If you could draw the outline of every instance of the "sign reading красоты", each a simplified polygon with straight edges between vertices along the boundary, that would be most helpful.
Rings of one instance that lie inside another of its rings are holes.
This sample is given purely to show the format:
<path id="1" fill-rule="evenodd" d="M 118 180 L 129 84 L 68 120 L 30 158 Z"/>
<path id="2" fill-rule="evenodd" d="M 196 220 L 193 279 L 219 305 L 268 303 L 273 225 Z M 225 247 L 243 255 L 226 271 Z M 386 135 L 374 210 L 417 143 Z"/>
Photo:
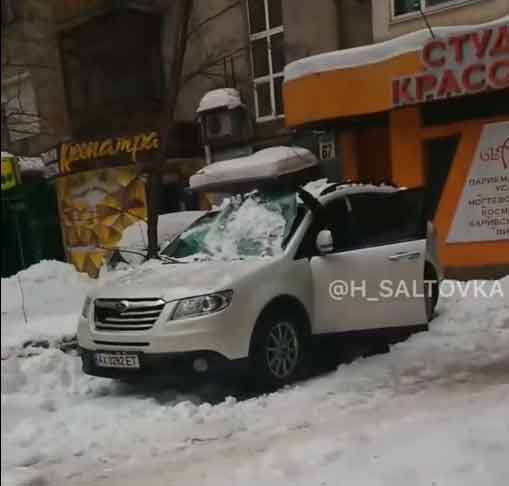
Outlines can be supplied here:
<path id="1" fill-rule="evenodd" d="M 484 125 L 483 129 L 457 209 L 449 233 L 447 243 L 509 240 L 509 121 Z"/>

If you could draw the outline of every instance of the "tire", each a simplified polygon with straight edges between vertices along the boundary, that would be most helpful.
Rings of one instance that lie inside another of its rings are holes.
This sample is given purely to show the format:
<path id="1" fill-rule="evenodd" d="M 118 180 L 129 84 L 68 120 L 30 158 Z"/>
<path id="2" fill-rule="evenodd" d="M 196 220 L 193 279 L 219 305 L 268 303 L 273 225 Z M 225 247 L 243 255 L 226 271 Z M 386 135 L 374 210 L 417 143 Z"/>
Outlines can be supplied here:
<path id="1" fill-rule="evenodd" d="M 298 312 L 291 312 L 284 308 L 276 308 L 269 312 L 263 313 L 255 327 L 250 353 L 250 369 L 257 388 L 261 388 L 265 390 L 278 388 L 302 378 L 308 361 L 310 340 L 308 328 L 306 321 Z"/>
<path id="2" fill-rule="evenodd" d="M 439 297 L 439 283 L 436 271 L 431 264 L 427 263 L 425 268 L 425 272 L 424 279 L 425 280 L 424 289 L 426 312 L 427 322 L 429 322 L 433 319 L 436 307 Z"/>

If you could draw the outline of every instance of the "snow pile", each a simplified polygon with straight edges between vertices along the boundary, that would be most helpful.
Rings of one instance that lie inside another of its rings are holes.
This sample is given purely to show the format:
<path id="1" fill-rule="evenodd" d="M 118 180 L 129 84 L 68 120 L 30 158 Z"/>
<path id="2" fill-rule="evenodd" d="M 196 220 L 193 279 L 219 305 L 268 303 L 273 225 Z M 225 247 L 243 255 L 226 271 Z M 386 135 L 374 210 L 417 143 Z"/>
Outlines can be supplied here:
<path id="1" fill-rule="evenodd" d="M 199 113 L 220 108 L 226 108 L 230 110 L 242 106 L 240 94 L 238 90 L 233 88 L 220 88 L 222 89 L 217 89 L 207 92 L 202 98 L 196 111 Z"/>
<path id="2" fill-rule="evenodd" d="M 259 256 L 272 256 L 282 253 L 282 244 L 287 223 L 282 213 L 268 208 L 253 197 L 249 197 L 239 207 L 230 218 L 223 222 L 220 217 L 212 226 L 205 238 L 205 245 L 213 256 L 219 259 L 232 259 L 252 254 Z"/>
<path id="3" fill-rule="evenodd" d="M 431 323 L 430 329 L 394 346 L 390 353 L 358 360 L 327 375 L 269 395 L 238 402 L 230 396 L 217 405 L 202 402 L 206 390 L 197 390 L 199 396 L 182 394 L 170 389 L 131 388 L 106 380 L 82 375 L 78 358 L 51 348 L 24 360 L 14 356 L 2 361 L 2 483 L 11 486 L 31 485 L 160 486 L 169 484 L 298 486 L 318 485 L 355 484 L 366 486 L 503 485 L 509 475 L 509 310 L 509 276 L 500 282 L 505 296 L 482 298 L 456 296 L 439 302 L 438 317 Z"/>
<path id="4" fill-rule="evenodd" d="M 302 147 L 284 146 L 277 146 L 261 150 L 251 155 L 214 163 L 201 169 L 190 178 L 190 185 L 192 189 L 207 190 L 224 185 L 263 179 L 270 179 L 300 171 L 317 165 L 317 159 L 310 151 Z"/>
<path id="5" fill-rule="evenodd" d="M 1 332 L 2 354 L 10 348 L 20 346 L 29 341 L 49 340 L 75 335 L 78 318 L 86 293 L 97 283 L 85 274 L 78 273 L 73 265 L 56 261 L 42 261 L 11 277 L 1 279 L 1 311 L 2 317 Z M 23 306 L 26 316 L 26 324 L 23 312 Z"/>
<path id="6" fill-rule="evenodd" d="M 285 66 L 284 75 L 285 82 L 307 76 L 338 69 L 345 69 L 380 62 L 400 55 L 409 52 L 421 50 L 425 43 L 430 40 L 429 30 L 422 29 L 384 42 L 320 54 L 297 60 Z M 509 19 L 508 15 L 493 21 L 478 25 L 433 27 L 434 35 L 438 38 L 470 31 L 479 31 L 507 23 Z"/>

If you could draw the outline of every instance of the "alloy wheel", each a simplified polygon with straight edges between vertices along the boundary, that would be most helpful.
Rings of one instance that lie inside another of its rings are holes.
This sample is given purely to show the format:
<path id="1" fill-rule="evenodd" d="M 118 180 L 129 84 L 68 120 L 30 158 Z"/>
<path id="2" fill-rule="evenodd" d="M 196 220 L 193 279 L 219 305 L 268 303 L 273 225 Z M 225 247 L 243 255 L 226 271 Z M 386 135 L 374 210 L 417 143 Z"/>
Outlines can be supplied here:
<path id="1" fill-rule="evenodd" d="M 267 337 L 265 352 L 267 365 L 270 372 L 273 376 L 279 379 L 284 379 L 293 373 L 299 361 L 299 338 L 296 330 L 292 324 L 286 322 L 282 322 L 274 325 L 271 329 Z"/>

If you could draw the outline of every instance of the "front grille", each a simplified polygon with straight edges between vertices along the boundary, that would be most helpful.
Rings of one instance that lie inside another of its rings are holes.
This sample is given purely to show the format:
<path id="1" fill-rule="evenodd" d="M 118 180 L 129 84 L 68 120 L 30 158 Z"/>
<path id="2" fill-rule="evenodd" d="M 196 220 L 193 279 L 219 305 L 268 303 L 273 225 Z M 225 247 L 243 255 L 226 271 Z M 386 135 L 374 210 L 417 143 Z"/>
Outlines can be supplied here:
<path id="1" fill-rule="evenodd" d="M 147 330 L 151 328 L 157 320 L 163 309 L 165 302 L 160 299 L 99 299 L 95 300 L 94 313 L 95 328 L 98 330 L 109 331 L 130 331 Z"/>

